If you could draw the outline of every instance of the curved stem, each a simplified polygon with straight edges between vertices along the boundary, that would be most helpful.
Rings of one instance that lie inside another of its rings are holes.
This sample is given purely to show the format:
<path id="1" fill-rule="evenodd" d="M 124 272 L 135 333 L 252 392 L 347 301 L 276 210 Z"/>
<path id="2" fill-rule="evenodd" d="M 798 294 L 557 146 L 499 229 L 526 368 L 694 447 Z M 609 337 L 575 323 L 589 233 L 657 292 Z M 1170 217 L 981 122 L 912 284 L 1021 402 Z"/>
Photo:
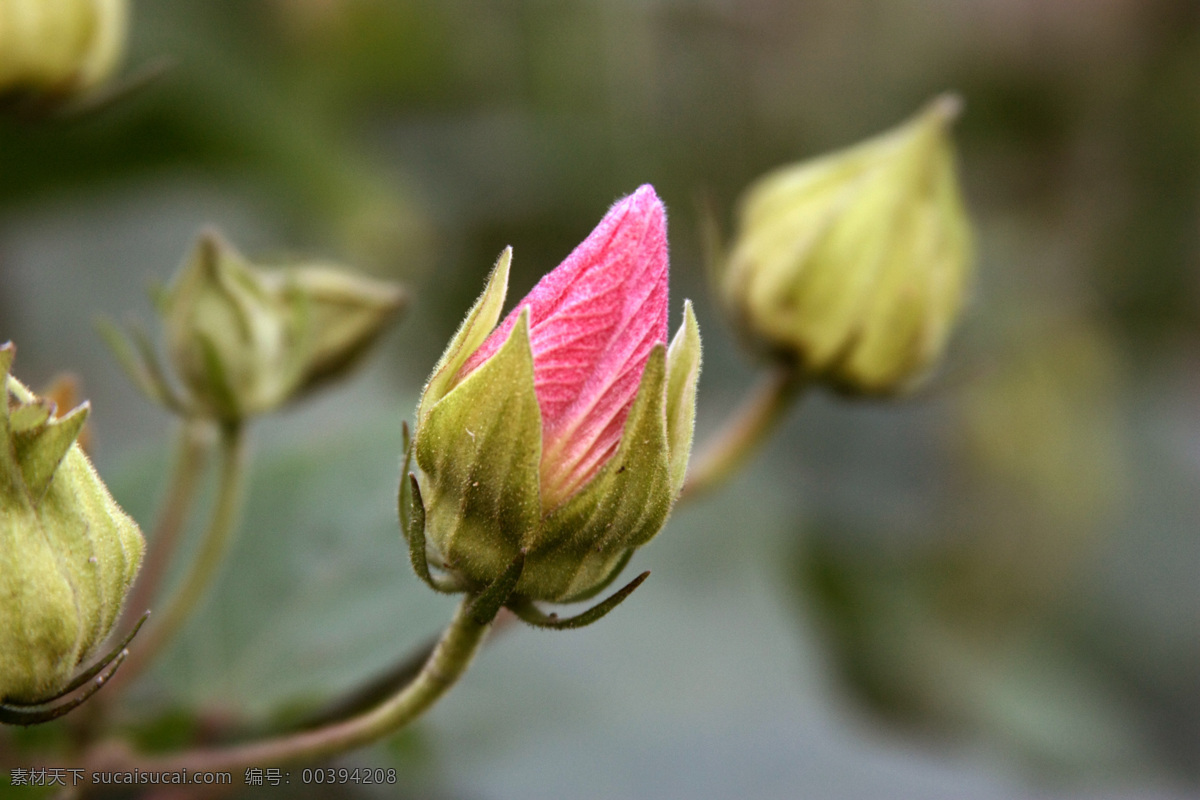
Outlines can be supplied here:
<path id="1" fill-rule="evenodd" d="M 327 758 L 368 744 L 396 731 L 419 717 L 456 683 L 470 665 L 491 623 L 480 623 L 474 618 L 471 607 L 476 597 L 468 594 L 461 602 L 454 617 L 418 675 L 402 689 L 370 710 L 330 726 L 239 745 L 195 750 L 155 757 L 127 755 L 100 757 L 87 766 L 93 769 L 164 771 L 236 771 L 251 767 L 263 767 Z"/>
<path id="2" fill-rule="evenodd" d="M 153 603 L 178 546 L 181 533 L 192 509 L 211 443 L 210 423 L 202 420 L 183 420 L 179 430 L 179 440 L 170 482 L 149 545 L 147 557 L 125 606 L 122 627 L 127 627 L 135 622 Z"/>
<path id="3" fill-rule="evenodd" d="M 297 724 L 297 728 L 308 729 L 327 726 L 359 714 L 375 706 L 413 681 L 433 652 L 440 641 L 439 637 L 432 637 L 371 680 L 326 703 L 323 707 Z M 513 628 L 518 619 L 517 615 L 503 609 L 491 625 L 488 641 L 492 642 L 504 632 Z"/>
<path id="4" fill-rule="evenodd" d="M 214 510 L 198 552 L 182 584 L 155 623 L 133 650 L 124 667 L 115 677 L 108 693 L 110 701 L 120 688 L 128 684 L 145 669 L 180 630 L 210 585 L 226 555 L 234 532 L 241 501 L 245 468 L 245 439 L 243 425 L 229 424 L 221 428 L 221 463 L 219 488 Z"/>
<path id="5" fill-rule="evenodd" d="M 794 400 L 806 385 L 801 373 L 792 367 L 774 366 L 724 424 L 719 432 L 707 442 L 702 452 L 694 461 L 685 481 L 679 500 L 689 500 L 712 489 L 729 478 L 757 448 L 782 419 Z"/>

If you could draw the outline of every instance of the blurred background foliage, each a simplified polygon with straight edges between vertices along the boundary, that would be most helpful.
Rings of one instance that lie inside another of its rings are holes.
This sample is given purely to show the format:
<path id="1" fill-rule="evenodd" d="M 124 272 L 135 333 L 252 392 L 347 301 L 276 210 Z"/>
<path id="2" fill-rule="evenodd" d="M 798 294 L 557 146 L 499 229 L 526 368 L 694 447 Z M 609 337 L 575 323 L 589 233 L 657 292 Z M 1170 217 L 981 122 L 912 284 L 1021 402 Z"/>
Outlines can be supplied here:
<path id="1" fill-rule="evenodd" d="M 587 633 L 548 635 L 514 629 L 496 640 L 461 686 L 413 731 L 341 763 L 398 766 L 402 791 L 426 797 L 1181 797 L 1200 792 L 1200 5 L 1186 0 L 499 0 L 143 0 L 135 3 L 124 95 L 88 113 L 0 118 L 0 339 L 18 342 L 17 375 L 38 387 L 70 369 L 91 401 L 94 457 L 121 502 L 148 528 L 160 490 L 171 421 L 128 387 L 92 329 L 94 316 L 151 318 L 143 286 L 170 278 L 201 226 L 214 222 L 249 254 L 321 253 L 409 283 L 416 306 L 363 375 L 298 410 L 254 426 L 256 467 L 240 541 L 212 599 L 137 694 L 124 720 L 150 746 L 283 724 L 381 671 L 442 626 L 451 607 L 419 586 L 408 566 L 394 516 L 400 422 L 501 247 L 514 245 L 514 297 L 565 256 L 616 197 L 652 182 L 670 208 L 674 306 L 695 298 L 706 345 L 697 442 L 732 408 L 755 372 L 707 295 L 699 230 L 703 207 L 727 221 L 740 189 L 766 169 L 854 142 L 901 121 L 940 90 L 960 91 L 967 106 L 958 128 L 964 187 L 979 232 L 977 287 L 945 368 L 917 395 L 897 403 L 848 403 L 820 392 L 805 399 L 761 457 L 727 489 L 682 510 L 636 564 L 655 575 L 626 606 Z M 55 735 L 42 730 L 0 744 L 20 766 L 24 745 Z"/>

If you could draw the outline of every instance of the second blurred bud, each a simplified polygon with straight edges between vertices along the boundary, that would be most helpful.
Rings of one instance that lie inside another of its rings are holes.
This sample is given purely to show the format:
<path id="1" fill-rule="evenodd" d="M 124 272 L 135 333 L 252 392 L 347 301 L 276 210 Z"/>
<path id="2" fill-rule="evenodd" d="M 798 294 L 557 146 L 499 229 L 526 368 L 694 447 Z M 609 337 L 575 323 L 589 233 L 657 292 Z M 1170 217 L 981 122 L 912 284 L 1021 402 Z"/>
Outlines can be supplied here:
<path id="1" fill-rule="evenodd" d="M 949 128 L 961 108 L 958 97 L 943 95 L 901 126 L 850 148 L 773 171 L 749 186 L 740 201 L 735 240 L 721 258 L 719 278 L 722 301 L 746 337 L 758 348 L 800 370 L 804 375 L 852 394 L 888 394 L 908 388 L 936 363 L 962 306 L 971 260 L 971 234 L 959 189 Z"/>
<path id="2" fill-rule="evenodd" d="M 405 304 L 405 293 L 397 285 L 369 279 L 321 264 L 303 263 L 272 270 L 256 267 L 215 233 L 205 232 L 171 286 L 156 297 L 169 359 L 185 391 L 182 397 L 175 395 L 155 362 L 154 349 L 142 338 L 137 356 L 110 335 L 110 340 L 139 384 L 153 398 L 186 415 L 214 418 L 230 424 L 277 408 L 351 369 Z"/>

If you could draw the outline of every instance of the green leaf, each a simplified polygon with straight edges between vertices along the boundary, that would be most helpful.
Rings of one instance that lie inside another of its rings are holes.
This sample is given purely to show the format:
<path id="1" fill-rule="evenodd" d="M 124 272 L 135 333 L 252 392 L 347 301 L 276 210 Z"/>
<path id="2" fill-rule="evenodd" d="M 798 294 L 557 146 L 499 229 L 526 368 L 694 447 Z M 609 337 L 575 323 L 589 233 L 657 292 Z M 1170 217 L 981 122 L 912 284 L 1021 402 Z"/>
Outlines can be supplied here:
<path id="1" fill-rule="evenodd" d="M 511 247 L 507 247 L 501 254 L 489 277 L 483 292 L 472 307 L 441 358 L 435 367 L 422 395 L 417 414 L 417 428 L 422 425 L 432 409 L 452 388 L 453 379 L 469 357 L 483 342 L 499 320 L 506 294 L 512 253 Z"/>

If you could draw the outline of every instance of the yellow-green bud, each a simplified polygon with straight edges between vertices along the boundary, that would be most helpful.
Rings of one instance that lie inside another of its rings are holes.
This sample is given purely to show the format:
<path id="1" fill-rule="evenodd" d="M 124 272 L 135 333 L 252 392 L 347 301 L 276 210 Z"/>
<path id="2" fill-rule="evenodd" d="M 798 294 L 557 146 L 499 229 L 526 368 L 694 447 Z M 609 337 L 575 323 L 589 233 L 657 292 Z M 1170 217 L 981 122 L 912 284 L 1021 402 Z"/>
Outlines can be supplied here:
<path id="1" fill-rule="evenodd" d="M 279 407 L 352 368 L 404 304 L 404 293 L 395 285 L 353 276 L 324 265 L 306 264 L 271 271 L 257 268 L 215 234 L 205 234 L 160 304 L 169 357 L 189 396 L 185 403 L 198 413 L 231 422 Z"/>
<path id="2" fill-rule="evenodd" d="M 106 637 L 117 619 L 126 594 L 140 566 L 144 542 L 136 523 L 120 510 L 76 442 L 88 412 L 86 403 L 56 419 L 54 404 L 36 397 L 8 373 L 16 350 L 10 343 L 0 348 L 0 377 L 5 389 L 0 408 L 0 703 L 35 703 L 52 696 L 68 684 L 77 668 Z"/>
<path id="3" fill-rule="evenodd" d="M 54 95 L 63 95 L 92 88 L 113 73 L 124 51 L 129 12 L 127 0 L 0 0 L 0 94 L 21 90 Z"/>
<path id="4" fill-rule="evenodd" d="M 971 259 L 971 235 L 958 184 L 949 127 L 959 111 L 958 98 L 942 95 L 902 126 L 851 148 L 774 171 L 753 184 L 741 199 L 737 235 L 722 265 L 720 287 L 724 303 L 754 345 L 847 392 L 869 394 L 889 393 L 907 388 L 938 360 L 962 305 Z"/>

